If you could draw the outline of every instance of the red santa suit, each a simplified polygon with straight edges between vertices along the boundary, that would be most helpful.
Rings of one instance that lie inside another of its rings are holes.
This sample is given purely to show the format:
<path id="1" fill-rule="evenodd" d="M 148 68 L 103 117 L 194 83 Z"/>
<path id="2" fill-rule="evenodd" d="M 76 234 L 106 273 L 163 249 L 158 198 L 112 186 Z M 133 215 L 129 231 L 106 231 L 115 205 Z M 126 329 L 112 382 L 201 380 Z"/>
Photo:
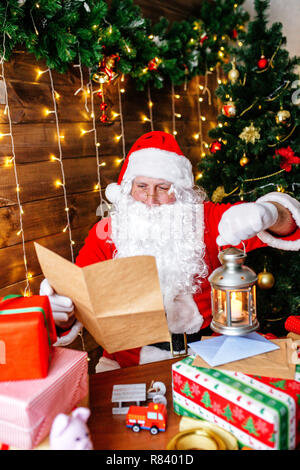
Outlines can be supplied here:
<path id="1" fill-rule="evenodd" d="M 218 225 L 224 212 L 230 208 L 232 204 L 215 204 L 211 202 L 203 202 L 203 214 L 204 220 L 203 239 L 206 247 L 205 254 L 205 262 L 208 269 L 208 274 L 201 284 L 201 292 L 194 294 L 193 298 L 198 307 L 199 313 L 203 316 L 204 320 L 201 330 L 208 327 L 211 321 L 210 285 L 208 279 L 211 272 L 220 266 L 218 256 L 219 250 L 216 241 L 218 234 Z M 110 217 L 102 220 L 91 229 L 83 247 L 80 251 L 76 260 L 76 264 L 81 267 L 113 258 L 116 248 L 111 238 L 111 222 Z M 300 228 L 295 233 L 283 239 L 274 237 L 267 233 L 264 233 L 245 241 L 246 252 L 268 245 L 262 239 L 267 238 L 271 246 L 279 246 L 283 248 L 291 243 L 297 242 L 300 237 Z M 104 351 L 103 356 L 118 363 L 121 367 L 125 367 L 139 364 L 143 353 L 143 348 L 137 348 L 110 354 Z M 99 238 L 97 233 L 107 232 L 105 238 Z M 270 196 L 266 199 L 270 200 Z M 282 197 L 280 201 L 282 204 Z"/>

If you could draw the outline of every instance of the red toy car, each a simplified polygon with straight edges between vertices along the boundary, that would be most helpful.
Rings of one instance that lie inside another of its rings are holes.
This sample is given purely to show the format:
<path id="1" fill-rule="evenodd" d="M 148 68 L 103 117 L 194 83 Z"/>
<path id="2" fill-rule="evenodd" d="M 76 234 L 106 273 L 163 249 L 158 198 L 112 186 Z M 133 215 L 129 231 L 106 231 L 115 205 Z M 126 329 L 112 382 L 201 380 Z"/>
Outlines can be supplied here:
<path id="1" fill-rule="evenodd" d="M 158 404 L 150 403 L 147 407 L 137 406 L 130 406 L 130 407 L 126 416 L 126 426 L 130 428 L 135 432 L 139 432 L 141 428 L 150 430 L 150 433 L 154 435 L 161 431 L 165 431 L 167 422 L 167 410 L 165 404 Z"/>

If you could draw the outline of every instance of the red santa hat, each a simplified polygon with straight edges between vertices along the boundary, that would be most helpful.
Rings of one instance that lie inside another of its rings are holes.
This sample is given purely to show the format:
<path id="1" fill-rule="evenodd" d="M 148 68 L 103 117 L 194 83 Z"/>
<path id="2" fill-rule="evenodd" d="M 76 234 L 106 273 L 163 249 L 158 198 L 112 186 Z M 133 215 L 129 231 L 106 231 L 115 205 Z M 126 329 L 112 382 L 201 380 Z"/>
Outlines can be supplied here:
<path id="1" fill-rule="evenodd" d="M 120 186 L 122 181 L 133 179 L 137 176 L 142 176 L 160 179 L 164 179 L 174 184 L 179 187 L 188 188 L 193 188 L 194 184 L 194 180 L 191 163 L 183 154 L 173 135 L 160 131 L 154 131 L 143 135 L 137 140 L 130 150 L 123 164 L 117 183 L 113 183 L 108 185 L 105 193 L 108 200 L 113 203 L 117 201 L 121 190 Z"/>

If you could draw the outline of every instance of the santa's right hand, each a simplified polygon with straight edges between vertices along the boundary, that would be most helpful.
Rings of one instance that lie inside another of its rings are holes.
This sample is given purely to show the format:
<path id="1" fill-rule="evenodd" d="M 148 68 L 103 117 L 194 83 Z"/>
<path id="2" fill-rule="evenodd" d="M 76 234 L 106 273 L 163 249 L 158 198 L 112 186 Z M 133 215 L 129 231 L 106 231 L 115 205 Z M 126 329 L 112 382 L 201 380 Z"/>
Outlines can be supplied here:
<path id="1" fill-rule="evenodd" d="M 50 303 L 52 311 L 54 321 L 57 326 L 64 329 L 71 327 L 75 319 L 74 312 L 74 305 L 71 299 L 67 297 L 56 294 L 54 290 L 49 283 L 47 279 L 44 279 L 40 285 L 40 290 L 38 294 L 48 296 Z"/>

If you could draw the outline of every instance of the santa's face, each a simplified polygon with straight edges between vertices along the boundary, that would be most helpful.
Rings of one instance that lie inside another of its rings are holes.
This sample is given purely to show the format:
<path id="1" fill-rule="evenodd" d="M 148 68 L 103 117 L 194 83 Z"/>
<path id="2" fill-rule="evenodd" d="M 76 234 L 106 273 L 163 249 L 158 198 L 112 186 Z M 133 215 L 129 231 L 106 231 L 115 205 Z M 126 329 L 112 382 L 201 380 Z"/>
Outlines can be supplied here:
<path id="1" fill-rule="evenodd" d="M 158 179 L 147 177 L 139 176 L 134 179 L 132 184 L 131 195 L 136 201 L 142 202 L 146 205 L 151 206 L 174 203 L 176 199 L 174 193 L 170 193 L 172 183 L 167 181 L 163 179 Z"/>

